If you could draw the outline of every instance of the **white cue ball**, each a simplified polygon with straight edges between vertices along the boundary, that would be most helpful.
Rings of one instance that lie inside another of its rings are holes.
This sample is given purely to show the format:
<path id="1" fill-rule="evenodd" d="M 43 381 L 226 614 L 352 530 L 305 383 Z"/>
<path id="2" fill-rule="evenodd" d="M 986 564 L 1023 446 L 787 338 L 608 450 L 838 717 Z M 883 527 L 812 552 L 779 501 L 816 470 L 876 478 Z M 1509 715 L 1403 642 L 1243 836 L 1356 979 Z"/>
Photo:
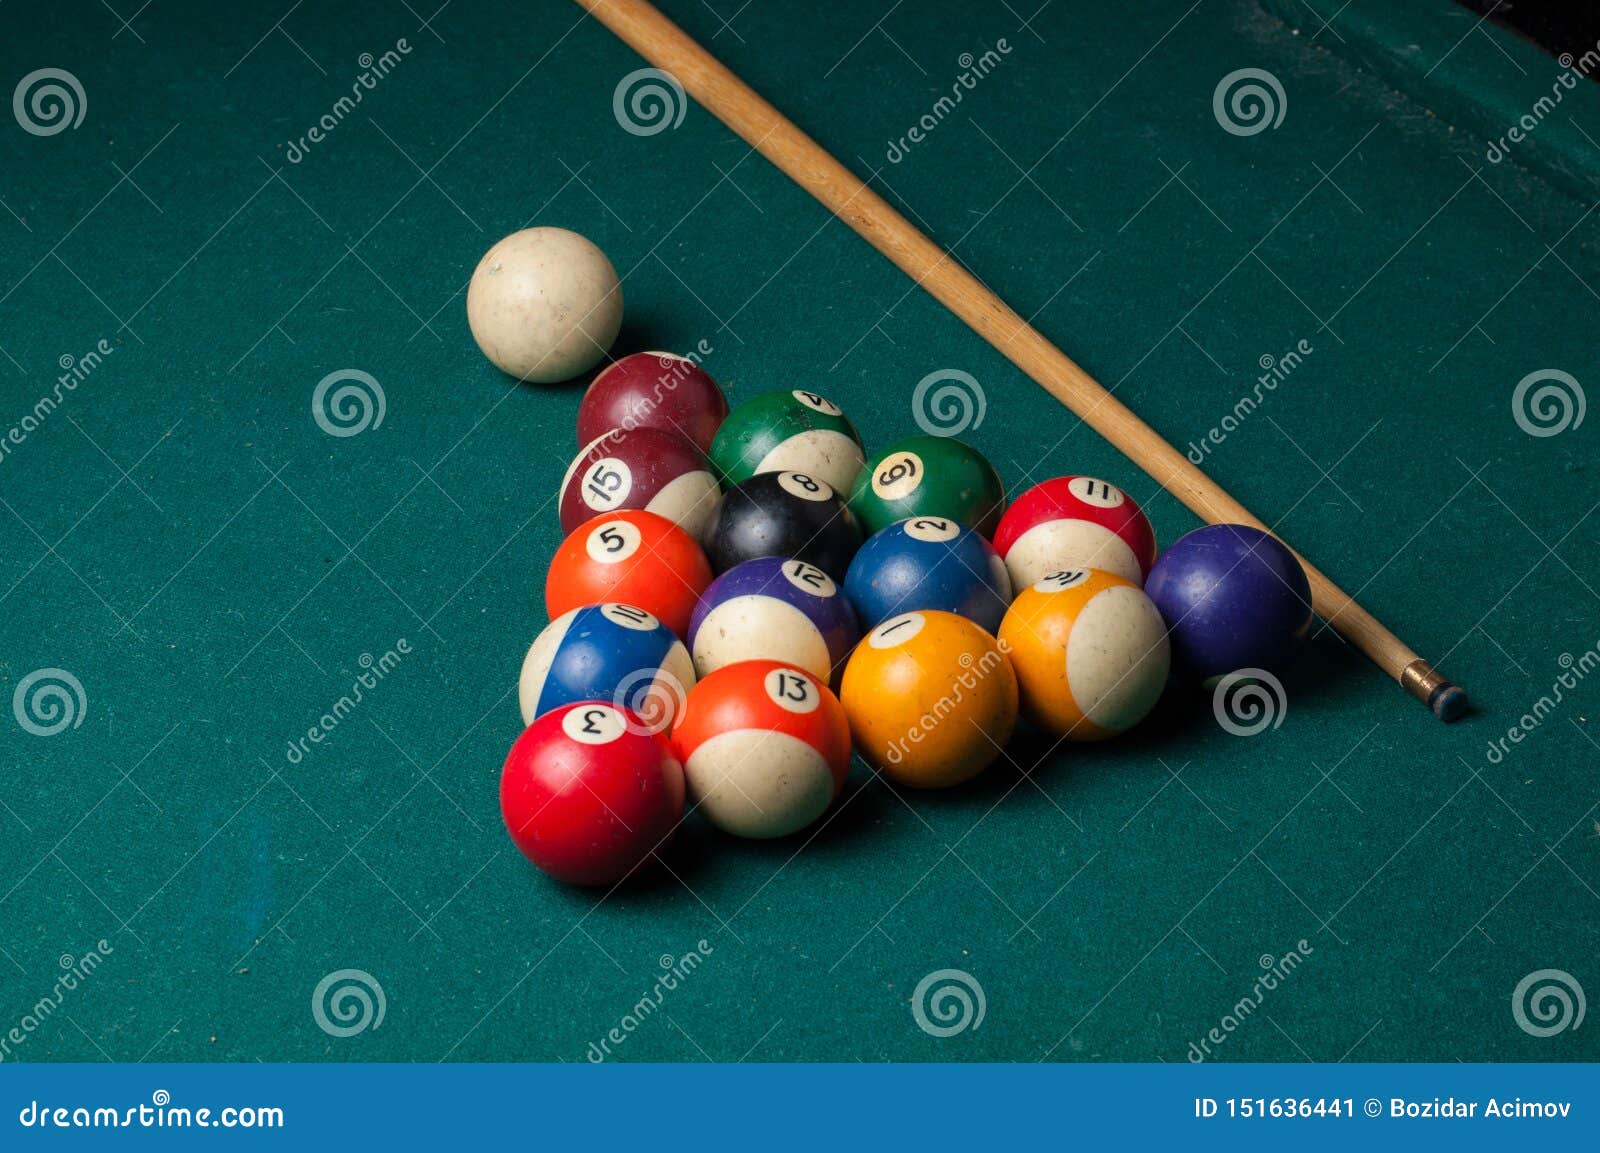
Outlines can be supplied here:
<path id="1" fill-rule="evenodd" d="M 502 370 L 522 380 L 549 384 L 577 377 L 597 365 L 616 338 L 622 322 L 623 298 L 617 273 L 605 255 L 592 242 L 574 232 L 554 227 L 536 227 L 515 232 L 496 243 L 483 257 L 472 275 L 467 294 L 467 315 L 472 334 L 483 353 Z"/>

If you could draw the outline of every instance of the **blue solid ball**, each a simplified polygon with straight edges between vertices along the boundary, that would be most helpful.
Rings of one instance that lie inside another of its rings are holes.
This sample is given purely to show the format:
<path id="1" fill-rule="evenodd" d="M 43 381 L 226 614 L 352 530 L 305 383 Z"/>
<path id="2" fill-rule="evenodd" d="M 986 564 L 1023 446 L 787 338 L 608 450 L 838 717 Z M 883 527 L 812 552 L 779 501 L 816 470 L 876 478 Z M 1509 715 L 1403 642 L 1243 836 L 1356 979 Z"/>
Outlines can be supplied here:
<path id="1" fill-rule="evenodd" d="M 684 644 L 655 616 L 631 605 L 606 603 L 570 610 L 545 627 L 528 651 L 519 678 L 519 704 L 525 724 L 559 706 L 598 699 L 635 711 L 651 728 L 670 722 L 696 677 Z"/>
<path id="2" fill-rule="evenodd" d="M 798 666 L 827 683 L 860 637 L 856 613 L 833 579 L 817 566 L 795 558 L 761 557 L 739 563 L 715 579 L 703 593 L 695 609 L 686 638 L 698 675 L 703 677 L 723 666 L 747 660 L 775 660 Z"/>
<path id="3" fill-rule="evenodd" d="M 975 530 L 947 518 L 924 516 L 897 521 L 871 536 L 857 553 L 846 574 L 845 589 L 866 630 L 899 613 L 917 610 L 944 610 L 966 617 L 991 633 L 996 633 L 1012 599 L 1011 583 L 1004 564 L 991 545 Z"/>
<path id="4" fill-rule="evenodd" d="M 1183 536 L 1157 558 L 1144 587 L 1167 623 L 1175 668 L 1189 677 L 1204 681 L 1250 667 L 1276 674 L 1286 669 L 1307 637 L 1312 623 L 1311 593 L 1306 574 L 1292 552 L 1276 538 L 1251 526 L 1222 524 L 1203 527 Z"/>

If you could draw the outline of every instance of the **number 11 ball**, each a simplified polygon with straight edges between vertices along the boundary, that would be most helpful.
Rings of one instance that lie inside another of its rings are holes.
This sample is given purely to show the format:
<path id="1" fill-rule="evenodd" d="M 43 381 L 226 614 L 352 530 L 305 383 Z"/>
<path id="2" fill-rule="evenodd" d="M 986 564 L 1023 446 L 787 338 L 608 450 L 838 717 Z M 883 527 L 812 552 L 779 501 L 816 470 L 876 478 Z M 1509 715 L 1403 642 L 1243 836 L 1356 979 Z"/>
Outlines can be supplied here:
<path id="1" fill-rule="evenodd" d="M 1054 571 L 1085 568 L 1111 572 L 1141 585 L 1156 557 L 1156 541 L 1150 523 L 1136 502 L 1123 491 L 1105 481 L 1089 476 L 1064 476 L 1041 482 L 1017 498 L 1002 518 L 992 541 L 1005 561 L 1016 589 L 1026 588 Z"/>

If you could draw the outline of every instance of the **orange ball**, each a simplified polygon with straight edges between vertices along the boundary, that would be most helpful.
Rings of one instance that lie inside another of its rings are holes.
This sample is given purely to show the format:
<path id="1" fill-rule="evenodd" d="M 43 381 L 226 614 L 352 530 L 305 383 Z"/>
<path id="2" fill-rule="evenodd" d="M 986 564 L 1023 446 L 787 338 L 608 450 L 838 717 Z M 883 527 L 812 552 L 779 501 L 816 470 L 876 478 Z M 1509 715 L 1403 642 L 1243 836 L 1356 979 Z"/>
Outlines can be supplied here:
<path id="1" fill-rule="evenodd" d="M 687 632 L 693 609 L 712 577 L 710 566 L 700 547 L 689 534 L 665 517 L 641 510 L 628 510 L 598 517 L 579 526 L 564 540 L 554 556 L 547 575 L 545 597 L 547 610 L 552 620 L 574 608 L 606 602 L 630 604 L 655 615 L 680 638 Z"/>
<path id="2" fill-rule="evenodd" d="M 883 621 L 858 644 L 845 668 L 839 691 L 858 752 L 895 782 L 911 787 L 942 788 L 959 784 L 977 775 L 995 761 L 1012 732 L 1018 715 L 1018 684 L 1009 658 L 994 637 L 968 619 L 946 611 L 926 610 L 901 614 Z"/>

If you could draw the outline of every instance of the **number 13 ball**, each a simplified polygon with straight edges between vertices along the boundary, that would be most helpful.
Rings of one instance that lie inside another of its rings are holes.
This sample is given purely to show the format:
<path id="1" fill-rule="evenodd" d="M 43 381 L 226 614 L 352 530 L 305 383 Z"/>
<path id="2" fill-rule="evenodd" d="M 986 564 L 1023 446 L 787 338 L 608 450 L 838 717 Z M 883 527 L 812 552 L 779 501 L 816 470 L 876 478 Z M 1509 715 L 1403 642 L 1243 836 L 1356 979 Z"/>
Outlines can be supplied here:
<path id="1" fill-rule="evenodd" d="M 1054 571 L 1083 568 L 1104 570 L 1141 585 L 1156 556 L 1156 540 L 1149 522 L 1135 501 L 1123 491 L 1102 480 L 1086 476 L 1064 476 L 1041 482 L 1016 499 L 1002 518 L 992 541 L 1005 561 L 1016 589 L 1026 588 Z"/>

